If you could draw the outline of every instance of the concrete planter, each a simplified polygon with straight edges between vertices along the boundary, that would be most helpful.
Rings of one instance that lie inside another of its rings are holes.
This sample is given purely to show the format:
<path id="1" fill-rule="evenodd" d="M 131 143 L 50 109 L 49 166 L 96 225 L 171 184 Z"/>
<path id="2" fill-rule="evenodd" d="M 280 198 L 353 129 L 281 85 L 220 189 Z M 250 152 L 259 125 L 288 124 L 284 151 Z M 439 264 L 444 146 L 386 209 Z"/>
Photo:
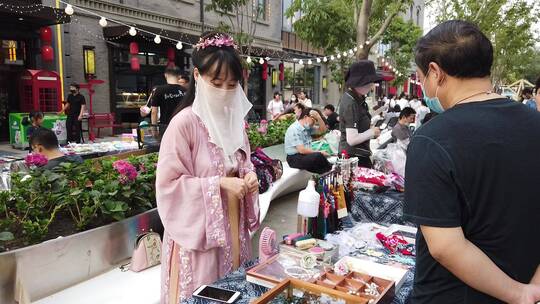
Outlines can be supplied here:
<path id="1" fill-rule="evenodd" d="M 152 230 L 160 233 L 163 229 L 156 208 L 124 220 L 83 232 L 0 254 L 0 303 L 30 303 L 93 277 L 109 270 L 131 256 L 137 235 L 142 232 Z"/>
<path id="2" fill-rule="evenodd" d="M 286 157 L 284 149 L 284 144 L 280 144 L 278 145 L 270 146 L 262 149 L 270 158 L 274 159 L 278 159 L 282 161 L 282 162 L 286 162 Z"/>

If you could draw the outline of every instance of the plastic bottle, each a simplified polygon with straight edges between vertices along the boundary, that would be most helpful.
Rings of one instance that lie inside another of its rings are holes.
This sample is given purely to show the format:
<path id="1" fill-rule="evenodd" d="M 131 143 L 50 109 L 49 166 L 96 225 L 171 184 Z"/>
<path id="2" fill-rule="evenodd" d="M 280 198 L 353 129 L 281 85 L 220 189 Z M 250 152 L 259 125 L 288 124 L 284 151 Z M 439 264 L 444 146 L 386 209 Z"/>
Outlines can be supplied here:
<path id="1" fill-rule="evenodd" d="M 315 181 L 309 180 L 306 188 L 299 193 L 297 212 L 300 215 L 306 217 L 315 217 L 318 215 L 319 207 L 320 194 L 315 190 Z"/>

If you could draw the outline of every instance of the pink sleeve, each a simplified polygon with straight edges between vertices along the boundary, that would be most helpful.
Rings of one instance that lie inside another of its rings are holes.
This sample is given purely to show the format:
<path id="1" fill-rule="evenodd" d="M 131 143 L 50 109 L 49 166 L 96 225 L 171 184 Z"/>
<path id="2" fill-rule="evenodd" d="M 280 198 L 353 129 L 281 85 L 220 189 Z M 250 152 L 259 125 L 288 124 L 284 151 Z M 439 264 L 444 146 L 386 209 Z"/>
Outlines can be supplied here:
<path id="1" fill-rule="evenodd" d="M 156 185 L 156 195 L 158 211 L 166 231 L 177 244 L 186 249 L 202 251 L 225 245 L 225 232 L 224 217 L 220 191 L 220 176 L 206 177 L 200 177 L 194 176 L 194 162 L 191 149 L 196 132 L 193 128 L 189 118 L 183 117 L 179 119 L 173 119 L 162 139 L 157 170 Z"/>
<path id="2" fill-rule="evenodd" d="M 260 225 L 260 220 L 259 197 L 259 193 L 257 192 L 250 195 L 247 195 L 245 199 L 246 211 L 248 226 L 249 230 L 252 232 L 256 231 Z M 247 158 L 243 168 L 244 172 L 244 176 L 251 172 L 255 172 L 255 169 L 250 159 L 251 155 L 250 146 L 246 133 L 246 142 Z"/>

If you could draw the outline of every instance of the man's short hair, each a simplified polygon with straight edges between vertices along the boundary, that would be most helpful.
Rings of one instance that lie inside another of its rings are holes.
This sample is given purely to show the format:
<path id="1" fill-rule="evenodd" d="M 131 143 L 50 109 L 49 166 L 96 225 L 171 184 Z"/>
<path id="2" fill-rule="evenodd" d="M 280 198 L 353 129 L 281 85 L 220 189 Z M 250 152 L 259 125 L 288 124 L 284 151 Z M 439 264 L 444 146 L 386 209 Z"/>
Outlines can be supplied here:
<path id="1" fill-rule="evenodd" d="M 293 106 L 296 107 L 302 110 L 302 111 L 306 109 L 306 107 L 301 103 L 297 103 Z"/>
<path id="2" fill-rule="evenodd" d="M 179 67 L 175 66 L 171 66 L 166 68 L 164 73 L 168 75 L 177 76 L 177 77 L 182 75 L 182 72 Z"/>
<path id="3" fill-rule="evenodd" d="M 533 89 L 531 88 L 526 87 L 528 88 L 524 88 L 522 92 L 522 95 L 526 95 L 528 94 L 532 95 L 533 93 Z"/>
<path id="4" fill-rule="evenodd" d="M 310 113 L 312 109 L 313 108 L 309 108 L 303 107 L 301 114 L 299 116 L 298 120 L 300 120 L 310 115 Z"/>
<path id="5" fill-rule="evenodd" d="M 490 41 L 477 26 L 470 22 L 459 20 L 450 20 L 442 23 L 435 27 L 418 41 L 415 50 L 415 61 L 417 65 L 425 75 L 428 73 L 430 61 L 438 64 L 448 75 L 459 78 L 482 78 L 490 75 L 493 62 L 493 47 Z"/>
<path id="6" fill-rule="evenodd" d="M 327 109 L 333 112 L 335 112 L 335 108 L 332 104 L 328 104 L 323 108 L 326 109 Z"/>
<path id="7" fill-rule="evenodd" d="M 189 73 L 184 71 L 183 73 L 182 71 L 179 77 L 187 82 L 191 81 L 190 80 L 190 75 Z"/>
<path id="8" fill-rule="evenodd" d="M 72 83 L 68 86 L 73 87 L 74 87 L 78 90 L 80 90 L 80 85 L 77 83 L 74 82 Z"/>
<path id="9" fill-rule="evenodd" d="M 405 107 L 400 113 L 399 118 L 400 119 L 409 117 L 416 114 L 416 112 L 413 108 L 409 107 Z"/>
<path id="10" fill-rule="evenodd" d="M 32 146 L 37 145 L 41 145 L 47 150 L 53 150 L 58 148 L 59 144 L 58 140 L 56 135 L 52 130 L 44 128 L 40 128 L 35 131 L 34 132 L 30 138 L 30 145 Z"/>

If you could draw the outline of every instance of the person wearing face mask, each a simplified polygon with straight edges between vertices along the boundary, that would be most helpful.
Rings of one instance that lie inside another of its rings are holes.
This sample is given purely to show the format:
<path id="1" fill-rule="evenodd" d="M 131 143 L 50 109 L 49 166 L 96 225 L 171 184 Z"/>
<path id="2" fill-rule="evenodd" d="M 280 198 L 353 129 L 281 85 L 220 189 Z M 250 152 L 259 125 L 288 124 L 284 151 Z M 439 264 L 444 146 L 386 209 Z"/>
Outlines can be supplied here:
<path id="1" fill-rule="evenodd" d="M 77 83 L 72 83 L 69 88 L 70 92 L 67 101 L 64 105 L 63 109 L 59 114 L 67 114 L 66 122 L 66 126 L 67 138 L 68 142 L 77 143 L 81 143 L 81 124 L 85 110 L 86 106 L 86 102 L 84 96 L 79 93 L 80 87 Z"/>
<path id="2" fill-rule="evenodd" d="M 438 25 L 416 43 L 415 58 L 427 105 L 431 110 L 440 114 L 415 132 L 408 147 L 406 170 L 404 217 L 419 226 L 416 245 L 416 268 L 411 303 L 473 303 L 477 304 L 496 303 L 509 303 L 532 304 L 540 301 L 540 224 L 540 205 L 538 201 L 538 182 L 540 178 L 540 164 L 537 160 L 540 147 L 540 117 L 540 113 L 531 111 L 521 104 L 492 92 L 490 73 L 493 62 L 493 45 L 475 24 L 455 19 Z"/>
<path id="3" fill-rule="evenodd" d="M 394 139 L 398 140 L 405 141 L 409 140 L 412 136 L 412 132 L 409 126 L 414 123 L 416 114 L 415 110 L 409 107 L 405 107 L 401 112 L 399 116 L 399 120 L 392 130 L 391 134 Z"/>
<path id="4" fill-rule="evenodd" d="M 162 260 L 161 303 L 178 303 L 190 297 L 195 289 L 204 284 L 210 284 L 251 259 L 250 234 L 256 231 L 259 225 L 258 182 L 254 167 L 250 160 L 250 146 L 244 127 L 244 118 L 252 107 L 240 84 L 243 80 L 243 67 L 234 39 L 225 33 L 211 32 L 203 35 L 194 47 L 192 58 L 194 67 L 188 92 L 177 108 L 161 141 L 156 180 L 156 198 L 158 211 L 165 230 L 163 243 Z"/>
<path id="5" fill-rule="evenodd" d="M 40 128 L 35 130 L 30 138 L 29 142 L 33 153 L 38 153 L 43 155 L 47 158 L 48 162 L 43 166 L 39 168 L 43 169 L 54 169 L 62 163 L 82 163 L 83 159 L 78 155 L 66 155 L 59 150 L 59 143 L 56 134 L 51 130 L 44 128 Z"/>
<path id="6" fill-rule="evenodd" d="M 313 173 L 321 174 L 331 170 L 332 166 L 327 159 L 329 155 L 325 152 L 319 152 L 311 149 L 311 135 L 316 133 L 314 129 L 315 122 L 319 125 L 319 133 L 324 133 L 326 130 L 326 125 L 320 114 L 317 111 L 307 108 L 301 110 L 297 121 L 292 124 L 287 130 L 285 136 L 284 144 L 287 157 L 287 162 L 291 168 L 306 170 Z"/>
<path id="7" fill-rule="evenodd" d="M 366 101 L 365 95 L 370 92 L 373 87 L 374 83 L 382 80 L 382 76 L 376 74 L 375 67 L 372 61 L 366 60 L 361 60 L 352 64 L 345 77 L 347 88 L 341 99 L 339 107 L 340 126 L 341 136 L 339 150 L 341 151 L 345 150 L 350 157 L 358 157 L 360 166 L 371 168 L 372 164 L 371 159 L 370 140 L 379 136 L 381 132 L 379 128 L 375 127 L 371 127 L 371 118 Z"/>
<path id="8" fill-rule="evenodd" d="M 312 100 L 307 97 L 307 93 L 305 90 L 301 90 L 299 93 L 298 98 L 298 102 L 303 104 L 306 108 L 311 108 L 312 106 Z"/>

